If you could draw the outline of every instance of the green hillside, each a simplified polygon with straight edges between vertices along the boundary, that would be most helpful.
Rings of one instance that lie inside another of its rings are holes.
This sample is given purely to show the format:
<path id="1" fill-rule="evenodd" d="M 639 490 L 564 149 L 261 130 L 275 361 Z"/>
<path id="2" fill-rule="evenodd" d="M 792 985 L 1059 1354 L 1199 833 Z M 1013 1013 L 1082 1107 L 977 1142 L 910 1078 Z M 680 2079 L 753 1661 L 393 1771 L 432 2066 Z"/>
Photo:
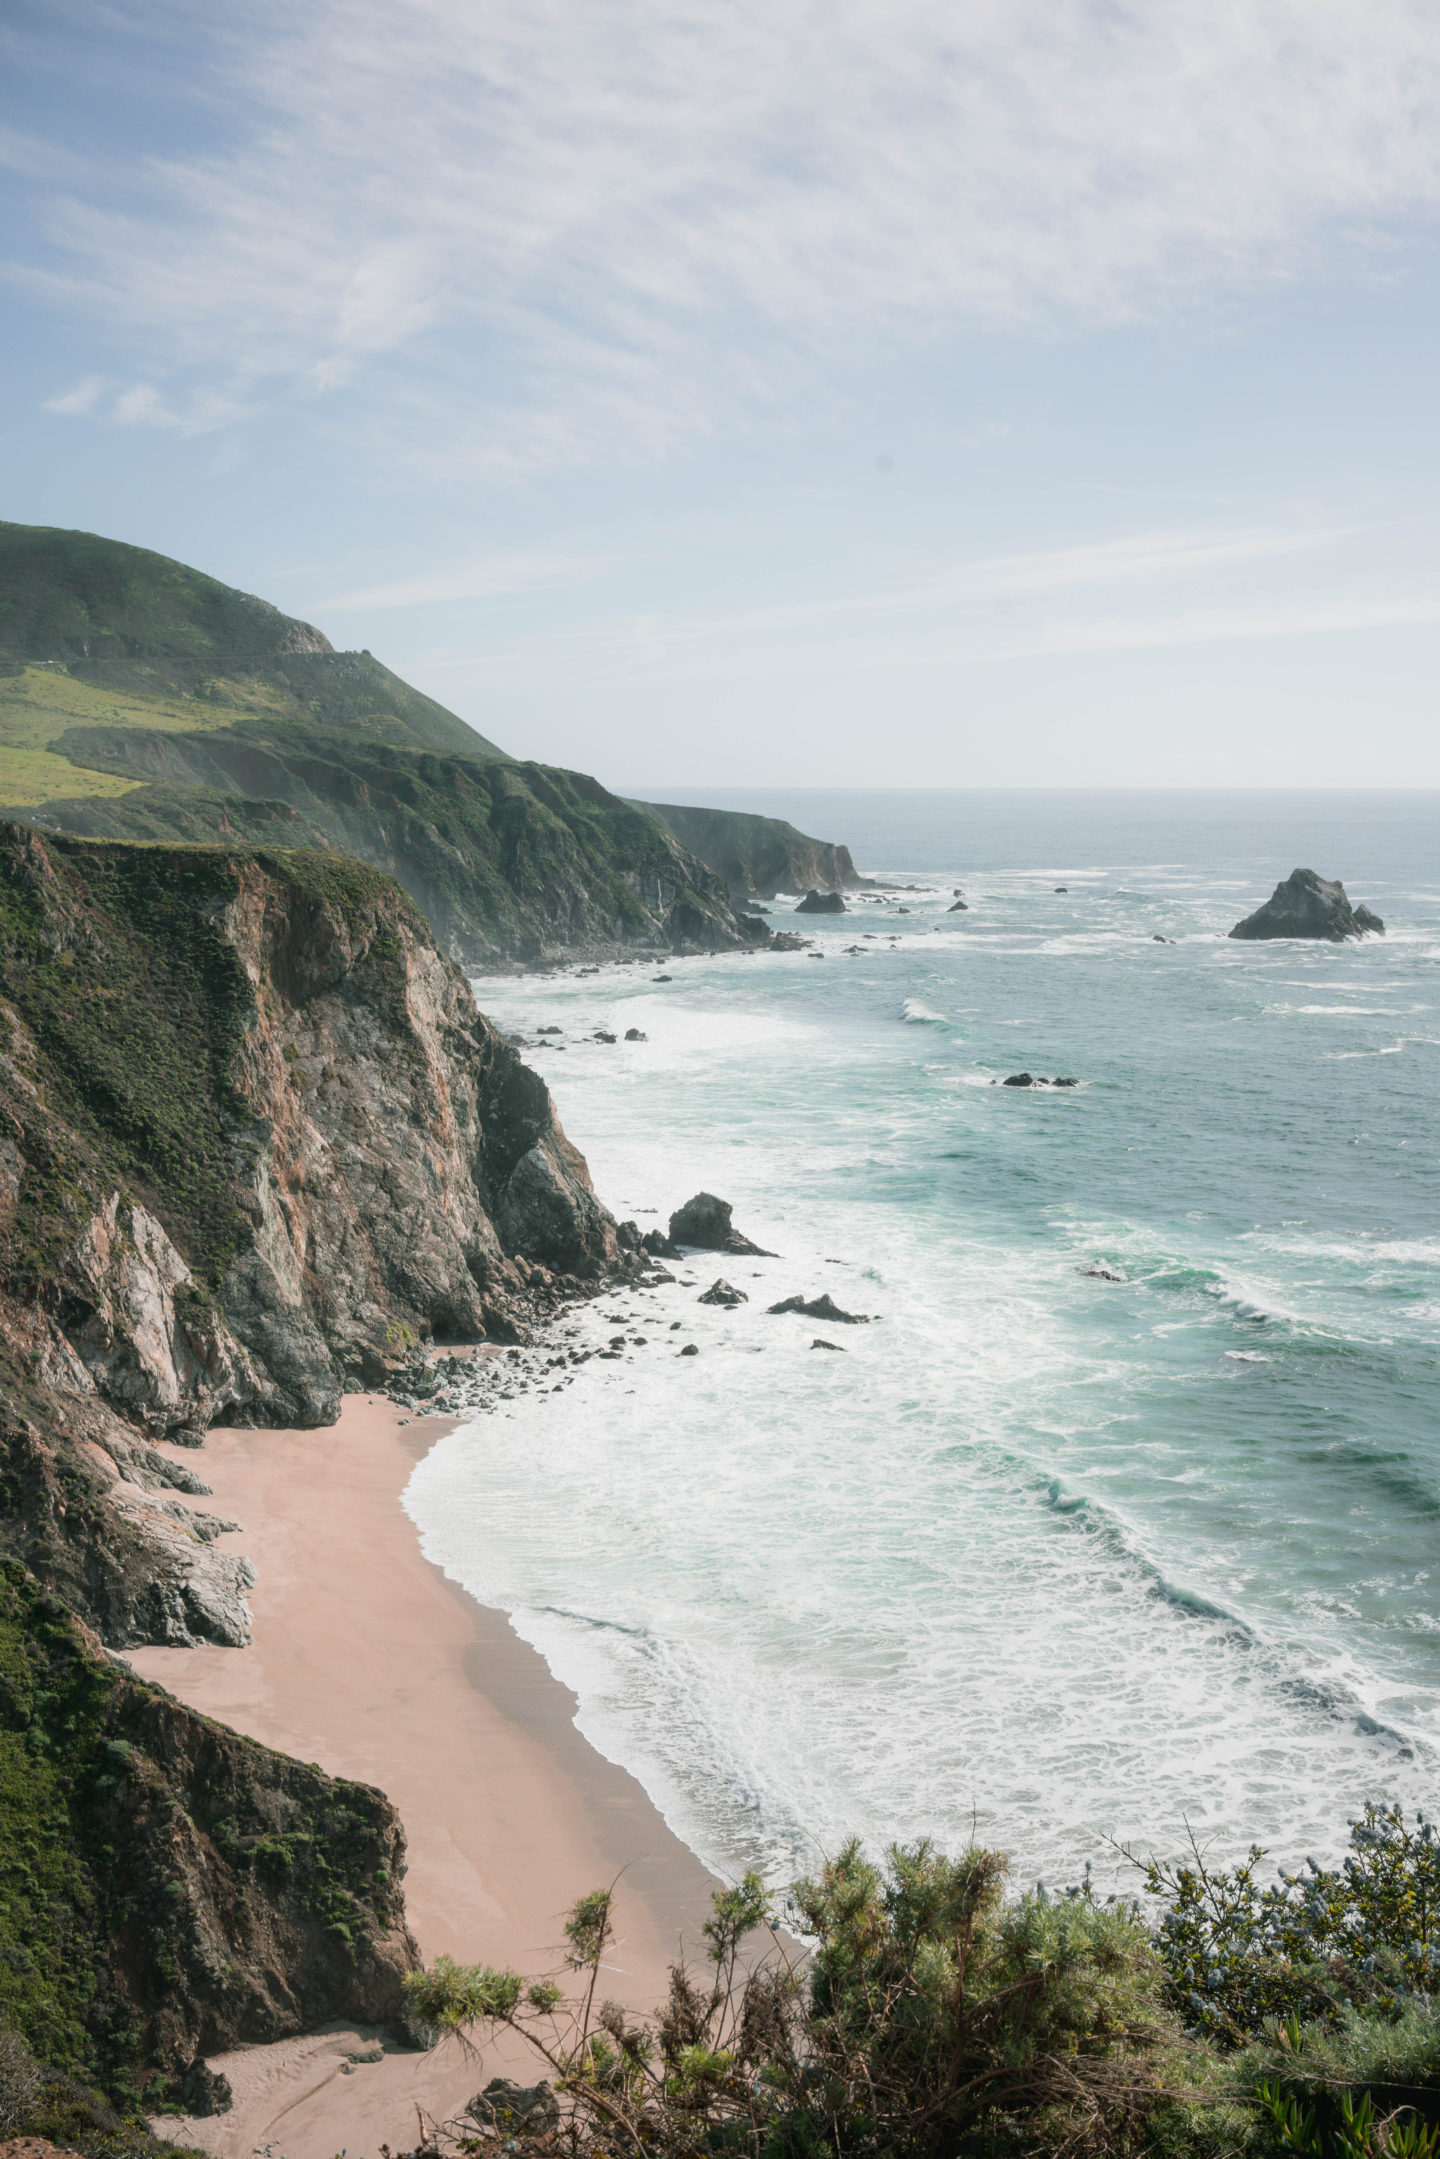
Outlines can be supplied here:
<path id="1" fill-rule="evenodd" d="M 719 950 L 764 941 L 764 930 L 736 916 L 722 881 L 643 809 L 620 801 L 587 776 L 516 760 L 364 652 L 337 652 L 316 628 L 168 558 L 91 534 L 0 524 L 0 806 L 43 828 L 124 839 L 267 843 L 346 850 L 392 873 L 426 912 L 451 956 L 476 969 L 630 946 Z"/>

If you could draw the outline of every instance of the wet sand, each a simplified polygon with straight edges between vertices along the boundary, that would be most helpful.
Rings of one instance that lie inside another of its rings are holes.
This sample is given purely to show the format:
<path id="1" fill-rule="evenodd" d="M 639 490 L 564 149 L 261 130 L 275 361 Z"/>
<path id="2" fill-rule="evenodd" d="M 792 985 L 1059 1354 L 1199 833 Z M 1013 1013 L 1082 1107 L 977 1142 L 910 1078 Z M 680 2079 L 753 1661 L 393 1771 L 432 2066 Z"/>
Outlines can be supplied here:
<path id="1" fill-rule="evenodd" d="M 650 2009 L 665 1993 L 667 1966 L 706 1913 L 716 1880 L 666 1826 L 636 1780 L 592 1750 L 573 1727 L 574 1699 L 500 1613 L 481 1607 L 425 1559 L 399 1498 L 415 1462 L 449 1426 L 436 1419 L 413 1421 L 387 1399 L 349 1396 L 336 1426 L 320 1431 L 212 1431 L 202 1453 L 182 1456 L 215 1490 L 197 1505 L 243 1524 L 223 1542 L 254 1562 L 254 1641 L 247 1649 L 136 1649 L 129 1659 L 142 1675 L 233 1728 L 336 1774 L 380 1786 L 398 1806 L 409 1839 L 408 1916 L 422 1953 L 537 1972 L 556 1969 L 564 1915 L 577 1896 L 616 1879 L 617 1941 L 605 1973 L 606 1992 L 636 2010 Z M 518 2041 L 490 2049 L 478 2064 L 452 2044 L 428 2056 L 387 2044 L 383 2061 L 350 2067 L 343 2056 L 371 2035 L 338 2025 L 331 2032 L 211 2058 L 233 2084 L 236 2105 L 224 2116 L 159 2124 L 162 2134 L 232 2159 L 271 2147 L 276 2159 L 373 2159 L 382 2141 L 399 2150 L 416 2144 L 416 2103 L 439 2120 L 451 2115 L 494 2073 L 534 2078 L 542 2068 Z"/>

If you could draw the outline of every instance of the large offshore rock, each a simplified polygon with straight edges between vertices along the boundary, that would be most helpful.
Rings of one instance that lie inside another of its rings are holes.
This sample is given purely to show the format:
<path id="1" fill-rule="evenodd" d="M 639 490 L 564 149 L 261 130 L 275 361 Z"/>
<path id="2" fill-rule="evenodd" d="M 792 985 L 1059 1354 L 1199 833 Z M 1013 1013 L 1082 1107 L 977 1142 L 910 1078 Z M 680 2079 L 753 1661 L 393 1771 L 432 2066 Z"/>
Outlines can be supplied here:
<path id="1" fill-rule="evenodd" d="M 668 1248 L 683 1246 L 740 1255 L 772 1256 L 735 1230 L 732 1221 L 733 1210 L 731 1204 L 710 1193 L 702 1192 L 695 1195 L 670 1217 L 668 1229 Z"/>
<path id="2" fill-rule="evenodd" d="M 1228 934 L 1233 939 L 1256 940 L 1298 938 L 1338 942 L 1368 934 L 1384 934 L 1384 922 L 1363 905 L 1353 909 L 1341 881 L 1324 879 L 1311 869 L 1299 867 L 1277 886 L 1269 901 L 1234 926 Z"/>
<path id="3" fill-rule="evenodd" d="M 848 911 L 842 895 L 839 891 L 822 892 L 812 888 L 793 910 L 798 914 L 823 914 L 830 915 L 843 914 Z"/>

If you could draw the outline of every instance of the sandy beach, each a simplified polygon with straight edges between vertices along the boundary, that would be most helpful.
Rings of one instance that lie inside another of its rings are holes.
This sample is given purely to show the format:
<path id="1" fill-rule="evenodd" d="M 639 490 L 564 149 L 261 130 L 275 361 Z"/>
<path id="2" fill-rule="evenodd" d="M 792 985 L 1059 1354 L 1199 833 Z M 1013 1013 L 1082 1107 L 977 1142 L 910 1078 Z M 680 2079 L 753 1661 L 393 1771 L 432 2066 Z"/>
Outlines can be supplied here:
<path id="1" fill-rule="evenodd" d="M 409 1838 L 408 1915 L 422 1954 L 553 1971 L 565 1912 L 578 1895 L 621 1876 L 607 1992 L 639 2010 L 659 2000 L 679 1942 L 705 1915 L 715 1879 L 667 1827 L 633 1777 L 596 1754 L 573 1728 L 574 1699 L 499 1613 L 479 1606 L 425 1559 L 399 1498 L 415 1462 L 449 1425 L 411 1420 L 387 1399 L 352 1396 L 335 1426 L 317 1431 L 213 1430 L 201 1455 L 184 1454 L 215 1492 L 199 1505 L 243 1524 L 224 1541 L 255 1564 L 253 1644 L 245 1649 L 137 1649 L 130 1660 L 141 1674 L 231 1727 L 334 1773 L 380 1786 L 398 1806 Z M 270 2149 L 277 2159 L 372 2159 L 382 2141 L 399 2150 L 416 2143 L 416 2104 L 443 2120 L 494 2074 L 538 2075 L 535 2059 L 516 2041 L 471 2061 L 453 2044 L 427 2056 L 387 2043 L 382 2061 L 351 2066 L 344 2055 L 372 2035 L 339 2025 L 327 2033 L 211 2058 L 231 2078 L 236 2104 L 224 2116 L 159 2124 L 162 2133 L 227 2159 Z"/>

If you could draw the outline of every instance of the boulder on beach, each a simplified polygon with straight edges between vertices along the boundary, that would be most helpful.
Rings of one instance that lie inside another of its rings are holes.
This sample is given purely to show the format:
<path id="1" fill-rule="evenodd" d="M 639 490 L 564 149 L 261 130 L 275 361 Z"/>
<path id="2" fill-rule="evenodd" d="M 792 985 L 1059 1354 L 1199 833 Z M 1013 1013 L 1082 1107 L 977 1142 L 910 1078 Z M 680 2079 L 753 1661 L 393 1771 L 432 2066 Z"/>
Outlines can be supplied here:
<path id="1" fill-rule="evenodd" d="M 774 1256 L 744 1237 L 732 1227 L 732 1205 L 712 1194 L 700 1192 L 672 1214 L 669 1224 L 669 1241 L 672 1246 L 686 1246 L 741 1255 Z"/>
<path id="2" fill-rule="evenodd" d="M 838 891 L 823 893 L 812 888 L 795 909 L 795 913 L 832 915 L 848 912 L 843 897 Z"/>
<path id="3" fill-rule="evenodd" d="M 776 1315 L 794 1312 L 810 1318 L 834 1323 L 853 1324 L 868 1324 L 872 1316 L 851 1314 L 838 1307 L 827 1292 L 817 1298 L 806 1300 L 797 1295 L 780 1301 L 767 1309 L 767 1314 Z"/>
<path id="4" fill-rule="evenodd" d="M 1339 942 L 1369 934 L 1384 935 L 1384 922 L 1364 905 L 1353 909 L 1341 881 L 1324 879 L 1311 869 L 1298 868 L 1276 886 L 1270 900 L 1230 929 L 1229 938 L 1244 940 L 1303 939 Z"/>
<path id="5" fill-rule="evenodd" d="M 697 1302 L 704 1305 L 733 1308 L 748 1301 L 747 1293 L 741 1292 L 722 1278 L 718 1278 L 708 1290 L 701 1294 Z"/>

